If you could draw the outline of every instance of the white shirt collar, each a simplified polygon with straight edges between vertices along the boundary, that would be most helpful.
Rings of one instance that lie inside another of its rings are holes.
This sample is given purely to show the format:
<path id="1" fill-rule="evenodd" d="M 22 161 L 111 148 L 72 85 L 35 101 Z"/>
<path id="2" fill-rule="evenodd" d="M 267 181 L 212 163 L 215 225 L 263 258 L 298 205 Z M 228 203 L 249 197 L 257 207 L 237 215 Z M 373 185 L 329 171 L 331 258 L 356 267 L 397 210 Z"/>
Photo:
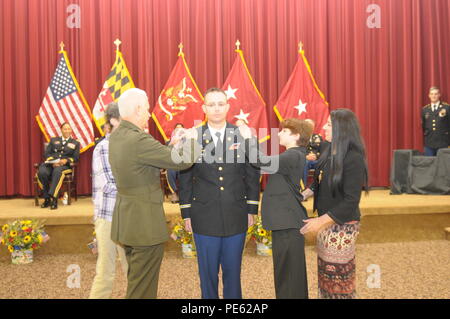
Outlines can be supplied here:
<path id="1" fill-rule="evenodd" d="M 217 138 L 216 133 L 219 132 L 220 132 L 221 136 L 221 140 L 223 143 L 224 135 L 225 135 L 226 123 L 225 124 L 222 128 L 218 130 L 213 128 L 208 124 L 208 129 L 210 132 L 212 138 L 215 144 L 217 144 Z"/>

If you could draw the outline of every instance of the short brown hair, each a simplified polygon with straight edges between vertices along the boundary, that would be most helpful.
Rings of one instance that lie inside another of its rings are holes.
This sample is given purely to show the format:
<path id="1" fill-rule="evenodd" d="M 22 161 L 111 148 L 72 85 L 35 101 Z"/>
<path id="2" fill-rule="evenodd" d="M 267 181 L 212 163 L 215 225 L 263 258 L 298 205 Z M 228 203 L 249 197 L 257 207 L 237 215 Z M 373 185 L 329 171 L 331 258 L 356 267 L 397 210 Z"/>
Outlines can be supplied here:
<path id="1" fill-rule="evenodd" d="M 292 134 L 299 134 L 300 136 L 299 140 L 297 141 L 297 145 L 300 146 L 307 146 L 309 142 L 311 136 L 313 132 L 313 128 L 312 128 L 311 124 L 304 120 L 302 120 L 295 118 L 290 118 L 283 120 L 281 123 L 281 127 L 282 129 L 286 128 L 290 130 Z"/>
<path id="2" fill-rule="evenodd" d="M 112 102 L 107 105 L 104 115 L 105 115 L 105 122 L 111 124 L 111 119 L 113 119 L 120 120 L 120 116 L 119 107 L 117 102 Z"/>
<path id="3" fill-rule="evenodd" d="M 60 126 L 61 131 L 62 129 L 65 125 L 68 125 L 71 129 L 71 126 L 69 122 L 63 122 Z"/>
<path id="4" fill-rule="evenodd" d="M 221 89 L 216 87 L 211 87 L 213 88 L 210 88 L 205 92 L 204 97 L 208 96 L 206 95 L 213 92 L 219 92 L 225 95 L 225 96 L 228 101 L 228 97 L 225 91 Z"/>
<path id="5" fill-rule="evenodd" d="M 436 86 L 432 86 L 429 90 L 429 92 L 434 91 L 432 90 L 437 90 L 440 94 L 440 88 Z"/>

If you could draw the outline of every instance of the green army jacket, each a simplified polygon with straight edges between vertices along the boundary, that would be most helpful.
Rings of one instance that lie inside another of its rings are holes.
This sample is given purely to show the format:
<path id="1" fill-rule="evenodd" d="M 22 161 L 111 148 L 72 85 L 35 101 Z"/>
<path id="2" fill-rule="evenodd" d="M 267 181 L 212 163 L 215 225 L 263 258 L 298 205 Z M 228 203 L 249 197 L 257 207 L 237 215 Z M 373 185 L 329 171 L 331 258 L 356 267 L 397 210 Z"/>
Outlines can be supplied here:
<path id="1" fill-rule="evenodd" d="M 122 119 L 120 126 L 110 135 L 109 154 L 109 160 L 118 191 L 113 215 L 111 237 L 113 241 L 129 246 L 150 246 L 162 243 L 168 240 L 168 232 L 163 207 L 163 196 L 160 184 L 160 168 L 179 170 L 188 169 L 200 154 L 200 146 L 193 142 L 188 152 L 186 150 L 183 157 L 171 147 L 165 146 L 130 122 Z M 189 158 L 188 163 L 185 158 Z"/>

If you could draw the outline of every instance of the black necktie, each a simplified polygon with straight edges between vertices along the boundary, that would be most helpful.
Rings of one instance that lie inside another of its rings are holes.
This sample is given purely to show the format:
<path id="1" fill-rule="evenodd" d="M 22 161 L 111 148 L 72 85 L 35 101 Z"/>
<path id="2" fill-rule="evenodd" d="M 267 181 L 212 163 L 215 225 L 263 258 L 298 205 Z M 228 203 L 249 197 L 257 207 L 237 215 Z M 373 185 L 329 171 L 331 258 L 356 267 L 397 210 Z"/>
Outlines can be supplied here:
<path id="1" fill-rule="evenodd" d="M 221 133 L 220 132 L 216 132 L 215 135 L 217 136 L 217 140 L 216 144 L 215 151 L 216 158 L 221 158 L 223 154 L 223 145 L 221 137 Z"/>

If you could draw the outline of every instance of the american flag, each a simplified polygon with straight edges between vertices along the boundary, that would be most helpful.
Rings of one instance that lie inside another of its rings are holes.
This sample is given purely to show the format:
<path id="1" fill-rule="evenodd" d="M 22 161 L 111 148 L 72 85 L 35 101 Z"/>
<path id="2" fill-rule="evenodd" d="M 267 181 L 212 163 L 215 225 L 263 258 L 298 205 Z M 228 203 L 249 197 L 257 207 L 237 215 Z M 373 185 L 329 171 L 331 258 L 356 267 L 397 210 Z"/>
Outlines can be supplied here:
<path id="1" fill-rule="evenodd" d="M 71 68 L 70 64 L 65 51 L 60 51 L 58 64 L 56 69 L 36 117 L 38 123 L 48 142 L 51 137 L 61 136 L 61 132 L 60 127 L 62 123 L 68 122 L 72 128 L 73 132 L 73 137 L 80 142 L 80 151 L 82 152 L 94 144 L 94 134 L 90 111 Z"/>

